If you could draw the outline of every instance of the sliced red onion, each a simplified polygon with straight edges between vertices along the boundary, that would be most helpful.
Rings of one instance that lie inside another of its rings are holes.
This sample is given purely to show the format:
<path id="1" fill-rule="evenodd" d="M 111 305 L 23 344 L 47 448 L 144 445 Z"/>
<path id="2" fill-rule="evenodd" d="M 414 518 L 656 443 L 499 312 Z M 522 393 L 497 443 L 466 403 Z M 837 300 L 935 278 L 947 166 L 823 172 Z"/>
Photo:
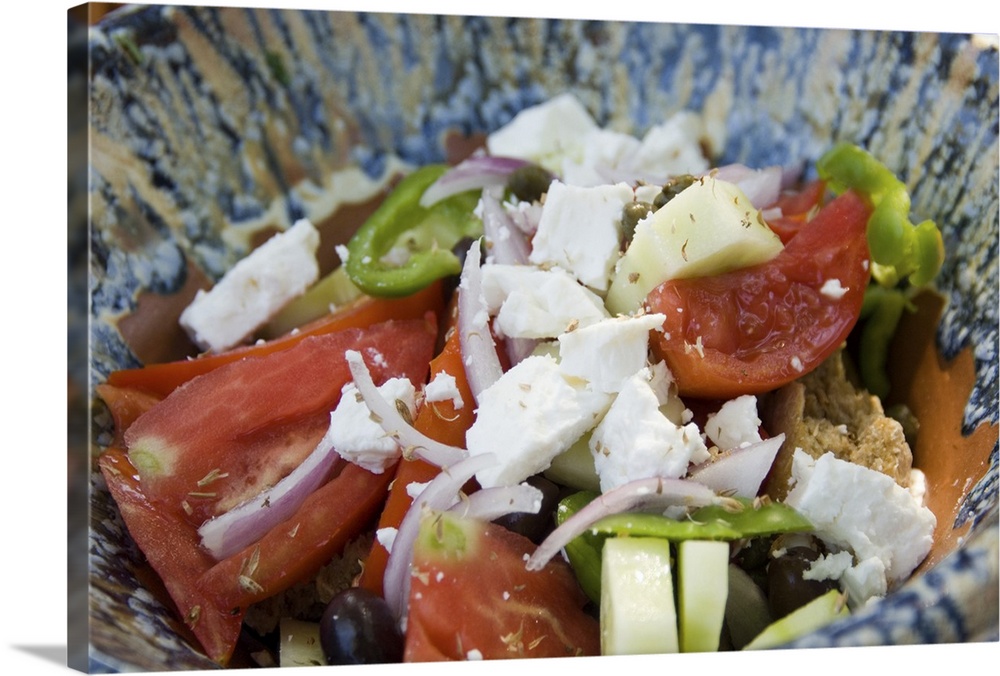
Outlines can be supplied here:
<path id="1" fill-rule="evenodd" d="M 528 560 L 526 566 L 528 570 L 540 570 L 571 541 L 585 532 L 591 526 L 604 517 L 633 510 L 652 508 L 663 510 L 673 506 L 699 507 L 714 504 L 731 505 L 735 510 L 741 504 L 731 498 L 721 496 L 705 485 L 690 480 L 653 477 L 629 482 L 612 489 L 599 496 L 556 528 L 539 546 Z"/>
<path id="2" fill-rule="evenodd" d="M 511 220 L 501 203 L 502 191 L 495 188 L 485 188 L 481 198 L 484 233 L 491 262 L 497 264 L 512 264 L 523 265 L 529 263 L 530 242 L 526 234 Z M 532 353 L 539 341 L 531 339 L 506 337 L 503 341 L 510 364 L 513 366 Z"/>
<path id="3" fill-rule="evenodd" d="M 221 560 L 256 542 L 275 526 L 292 517 L 308 496 L 325 483 L 340 457 L 335 451 L 328 432 L 302 463 L 272 487 L 234 508 L 205 522 L 198 530 L 202 544 L 216 560 Z"/>
<path id="4" fill-rule="evenodd" d="M 481 392 L 498 380 L 503 373 L 489 323 L 489 314 L 482 290 L 480 240 L 476 240 L 470 247 L 465 259 L 459 283 L 458 312 L 457 327 L 463 362 L 466 372 L 466 377 L 474 398 L 478 401 Z"/>
<path id="5" fill-rule="evenodd" d="M 420 207 L 429 207 L 437 202 L 453 195 L 490 186 L 504 186 L 511 172 L 527 164 L 527 160 L 479 154 L 471 156 L 448 170 L 425 190 L 420 200 Z"/>
<path id="6" fill-rule="evenodd" d="M 421 520 L 428 510 L 442 511 L 450 508 L 457 502 L 464 486 L 476 473 L 489 467 L 496 462 L 496 457 L 491 453 L 470 456 L 450 467 L 443 468 L 439 474 L 431 480 L 417 498 L 413 502 L 401 521 L 390 551 L 383 579 L 384 597 L 398 620 L 402 620 L 406 615 L 413 544 L 417 536 Z"/>
<path id="7" fill-rule="evenodd" d="M 450 511 L 459 513 L 462 517 L 476 519 L 483 521 L 491 521 L 509 514 L 520 513 L 528 513 L 537 514 L 541 508 L 543 495 L 540 490 L 528 484 L 522 484 L 513 486 L 500 486 L 481 489 L 462 499 L 459 503 L 452 506 Z"/>
<path id="8" fill-rule="evenodd" d="M 543 210 L 543 206 L 540 202 L 536 201 L 531 203 L 525 202 L 518 202 L 505 208 L 505 211 L 512 224 L 529 239 L 534 236 L 537 231 Z"/>
<path id="9" fill-rule="evenodd" d="M 528 264 L 530 251 L 530 244 L 526 235 L 515 225 L 502 206 L 502 189 L 487 188 L 482 191 L 481 203 L 483 227 L 489 255 L 493 262 L 500 264 Z"/>
<path id="10" fill-rule="evenodd" d="M 736 184 L 746 194 L 752 205 L 758 209 L 772 205 L 778 198 L 781 192 L 784 175 L 784 170 L 779 166 L 772 166 L 761 169 L 753 169 L 741 164 L 729 164 L 712 170 L 712 175 L 717 179 Z"/>
<path id="11" fill-rule="evenodd" d="M 441 443 L 423 434 L 402 417 L 395 405 L 387 400 L 379 391 L 375 385 L 360 353 L 353 350 L 349 350 L 344 354 L 356 386 L 369 409 L 376 418 L 386 434 L 396 439 L 406 453 L 411 453 L 430 463 L 440 467 L 451 465 L 458 462 L 467 456 L 467 450 Z"/>
<path id="12" fill-rule="evenodd" d="M 741 448 L 733 449 L 717 459 L 706 462 L 692 470 L 689 475 L 692 480 L 699 482 L 718 492 L 739 497 L 752 498 L 758 494 L 761 485 L 771 467 L 785 437 L 784 433 Z"/>

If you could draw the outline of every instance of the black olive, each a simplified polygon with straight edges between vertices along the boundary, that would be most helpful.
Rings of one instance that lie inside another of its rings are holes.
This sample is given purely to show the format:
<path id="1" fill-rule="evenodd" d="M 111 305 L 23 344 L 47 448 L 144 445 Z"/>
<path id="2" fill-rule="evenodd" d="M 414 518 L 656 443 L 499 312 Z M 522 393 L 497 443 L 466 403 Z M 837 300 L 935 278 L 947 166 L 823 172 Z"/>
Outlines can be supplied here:
<path id="1" fill-rule="evenodd" d="M 836 587 L 832 580 L 807 580 L 802 575 L 819 556 L 818 552 L 810 547 L 795 546 L 790 548 L 781 556 L 771 560 L 768 566 L 768 603 L 773 618 L 777 620 Z"/>
<path id="2" fill-rule="evenodd" d="M 512 531 L 523 535 L 538 545 L 554 527 L 554 520 L 553 515 L 560 498 L 560 489 L 558 485 L 539 474 L 526 479 L 527 483 L 539 489 L 542 493 L 542 505 L 537 513 L 512 513 L 496 519 L 495 523 L 503 526 Z"/>
<path id="3" fill-rule="evenodd" d="M 404 640 L 394 616 L 385 600 L 365 588 L 353 587 L 338 593 L 329 603 L 320 620 L 320 641 L 325 658 L 330 665 L 354 664 L 377 664 L 402 662 Z"/>
<path id="4" fill-rule="evenodd" d="M 678 194 L 698 180 L 695 176 L 688 174 L 684 174 L 670 179 L 663 187 L 661 191 L 654 200 L 653 205 L 653 209 L 658 209 L 663 206 Z"/>
<path id="5" fill-rule="evenodd" d="M 527 202 L 539 201 L 547 191 L 552 181 L 552 175 L 546 170 L 538 165 L 528 164 L 512 171 L 508 178 L 507 188 L 517 199 Z"/>

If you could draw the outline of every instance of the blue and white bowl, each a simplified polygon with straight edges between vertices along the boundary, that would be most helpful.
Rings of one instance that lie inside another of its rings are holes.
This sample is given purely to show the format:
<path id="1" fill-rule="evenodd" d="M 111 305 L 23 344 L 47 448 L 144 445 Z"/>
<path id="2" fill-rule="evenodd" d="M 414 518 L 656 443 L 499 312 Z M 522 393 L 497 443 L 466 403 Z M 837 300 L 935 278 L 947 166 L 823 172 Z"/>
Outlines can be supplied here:
<path id="1" fill-rule="evenodd" d="M 519 110 L 567 90 L 578 96 L 601 124 L 637 134 L 682 108 L 701 112 L 710 125 L 717 160 L 758 165 L 812 162 L 836 141 L 848 140 L 869 148 L 910 186 L 915 214 L 938 221 L 948 253 L 938 287 L 945 301 L 939 323 L 926 334 L 936 362 L 950 374 L 965 373 L 939 426 L 949 443 L 947 464 L 933 460 L 943 449 L 917 446 L 915 463 L 926 471 L 938 519 L 938 545 L 915 577 L 881 602 L 794 643 L 791 648 L 997 641 L 998 193 L 998 50 L 996 36 L 846 30 L 226 8 L 149 6 L 111 12 L 74 47 L 90 56 L 90 77 L 84 83 L 89 119 L 89 179 L 69 194 L 89 197 L 89 237 L 71 237 L 83 262 L 89 244 L 90 276 L 71 276 L 71 295 L 90 301 L 90 315 L 70 322 L 70 345 L 82 344 L 89 325 L 90 353 L 80 357 L 76 382 L 100 382 L 111 370 L 174 356 L 169 345 L 149 338 L 176 330 L 176 313 L 200 281 L 216 279 L 261 235 L 304 216 L 321 223 L 334 207 L 323 195 L 337 171 L 352 165 L 377 178 L 395 159 L 416 165 L 446 159 L 445 139 L 455 132 L 472 137 L 502 126 Z M 213 666 L 190 642 L 168 609 L 142 580 L 142 560 L 95 471 L 89 489 L 89 652 L 81 667 L 96 671 L 201 669 Z M 153 331 L 130 320 L 147 291 L 166 300 Z M 108 424 L 95 406 L 90 455 L 95 456 Z M 81 234 L 87 216 L 77 211 Z"/>

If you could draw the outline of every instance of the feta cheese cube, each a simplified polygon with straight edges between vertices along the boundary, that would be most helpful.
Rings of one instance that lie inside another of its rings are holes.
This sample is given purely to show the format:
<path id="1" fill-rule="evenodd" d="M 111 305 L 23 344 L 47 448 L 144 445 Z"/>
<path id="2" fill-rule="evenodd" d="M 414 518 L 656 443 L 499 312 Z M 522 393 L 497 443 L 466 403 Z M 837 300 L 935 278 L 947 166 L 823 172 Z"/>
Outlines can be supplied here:
<path id="1" fill-rule="evenodd" d="M 629 184 L 621 183 L 591 187 L 570 186 L 560 181 L 553 181 L 549 188 L 529 258 L 530 262 L 539 265 L 559 266 L 569 271 L 583 284 L 600 293 L 606 291 L 620 255 L 622 232 L 621 220 L 624 206 L 633 201 L 633 192 Z"/>
<path id="2" fill-rule="evenodd" d="M 338 454 L 346 460 L 377 474 L 382 473 L 401 456 L 401 449 L 395 438 L 387 433 L 379 423 L 374 420 L 369 409 L 352 381 L 344 387 L 339 404 L 331 414 L 328 436 Z M 415 403 L 415 387 L 407 378 L 391 378 L 377 389 L 388 401 L 403 402 L 412 418 L 416 416 Z"/>
<path id="3" fill-rule="evenodd" d="M 666 317 L 661 314 L 647 314 L 638 316 L 623 316 L 607 319 L 564 333 L 558 337 L 561 369 L 568 375 L 584 379 L 596 390 L 611 393 L 619 391 L 625 381 L 645 366 L 649 352 L 648 341 L 650 331 L 661 330 Z"/>
<path id="4" fill-rule="evenodd" d="M 792 463 L 792 487 L 785 502 L 798 510 L 814 524 L 817 536 L 834 549 L 849 549 L 859 561 L 875 557 L 884 565 L 886 581 L 890 584 L 907 577 L 929 552 L 936 520 L 934 514 L 887 475 L 838 458 L 829 452 L 816 460 L 801 450 L 795 450 Z"/>
<path id="5" fill-rule="evenodd" d="M 319 243 L 319 233 L 307 219 L 300 219 L 289 229 L 273 236 L 237 263 L 208 291 L 199 291 L 192 302 L 180 315 L 179 323 L 199 347 L 212 352 L 220 352 L 235 346 L 264 324 L 290 301 L 303 293 L 320 276 L 316 253 Z"/>
<path id="6" fill-rule="evenodd" d="M 659 399 L 650 382 L 653 373 L 648 369 L 643 369 L 626 380 L 607 413 L 591 434 L 590 445 L 602 493 L 633 480 L 657 476 L 678 479 L 686 474 L 691 463 L 700 463 L 709 459 L 708 451 L 695 422 L 680 426 L 674 423 L 661 412 Z"/>
<path id="7" fill-rule="evenodd" d="M 586 187 L 608 184 L 610 176 L 616 176 L 623 180 L 632 180 L 632 159 L 639 150 L 640 142 L 633 136 L 608 129 L 592 129 L 582 140 L 582 156 L 578 161 L 568 157 L 564 162 L 561 174 L 562 180 L 567 184 Z"/>
<path id="8" fill-rule="evenodd" d="M 494 328 L 501 335 L 513 338 L 555 338 L 572 326 L 585 326 L 606 318 L 608 314 L 600 297 L 580 284 L 566 270 L 559 268 L 543 269 L 528 265 L 489 264 L 482 267 L 482 289 L 488 312 L 496 317 Z"/>
<path id="9" fill-rule="evenodd" d="M 691 111 L 683 111 L 674 114 L 665 121 L 649 129 L 643 137 L 632 161 L 638 177 L 662 183 L 671 177 L 680 174 L 700 174 L 711 168 L 702 149 L 701 142 L 705 134 L 701 117 Z"/>
<path id="10" fill-rule="evenodd" d="M 476 420 L 465 435 L 470 455 L 494 453 L 498 463 L 475 475 L 482 487 L 514 485 L 548 468 L 553 458 L 567 449 L 599 420 L 610 403 L 610 396 L 570 382 L 560 371 L 556 360 L 546 355 L 532 355 L 519 362 L 492 385 L 481 393 Z"/>
<path id="11" fill-rule="evenodd" d="M 553 97 L 545 102 L 520 111 L 505 125 L 488 136 L 485 144 L 490 155 L 522 158 L 536 163 L 554 173 L 561 172 L 565 158 L 579 159 L 583 151 L 583 140 L 588 132 L 599 127 L 579 100 L 571 94 L 566 93 Z"/>
<path id="12" fill-rule="evenodd" d="M 731 450 L 761 441 L 760 430 L 761 421 L 758 416 L 756 396 L 751 395 L 743 395 L 724 403 L 718 412 L 708 415 L 705 423 L 704 430 L 709 439 L 722 450 Z"/>

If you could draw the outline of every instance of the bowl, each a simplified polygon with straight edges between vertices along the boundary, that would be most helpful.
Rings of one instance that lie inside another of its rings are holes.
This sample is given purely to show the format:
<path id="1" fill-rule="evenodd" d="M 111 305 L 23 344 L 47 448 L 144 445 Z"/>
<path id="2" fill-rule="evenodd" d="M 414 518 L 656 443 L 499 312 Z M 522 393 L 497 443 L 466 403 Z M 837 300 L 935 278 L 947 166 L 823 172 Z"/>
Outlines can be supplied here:
<path id="1" fill-rule="evenodd" d="M 75 240 L 81 253 L 89 244 L 90 274 L 70 286 L 89 301 L 89 316 L 70 317 L 70 333 L 89 331 L 89 383 L 98 384 L 114 369 L 177 358 L 191 349 L 176 320 L 197 289 L 217 279 L 263 237 L 305 216 L 320 225 L 325 249 L 350 233 L 323 227 L 336 209 L 363 211 L 373 195 L 343 190 L 347 168 L 376 182 L 400 162 L 415 165 L 452 159 L 521 110 L 563 92 L 572 92 L 602 125 L 636 134 L 682 109 L 703 114 L 710 131 L 710 151 L 717 160 L 758 166 L 813 161 L 838 140 L 862 144 L 899 175 L 911 190 L 913 212 L 940 224 L 948 254 L 923 320 L 904 327 L 893 350 L 894 398 L 907 402 L 922 421 L 914 462 L 927 476 L 928 501 L 938 520 L 933 551 L 913 577 L 883 600 L 786 646 L 800 648 L 997 641 L 998 260 L 998 50 L 996 35 L 645 22 L 221 7 L 150 5 L 117 9 L 105 15 L 76 47 L 89 53 L 88 114 L 89 185 L 89 239 Z M 94 464 L 111 431 L 109 418 L 98 402 L 90 404 L 88 616 L 86 668 L 92 671 L 177 670 L 213 668 L 170 609 L 156 578 L 131 540 Z"/>

